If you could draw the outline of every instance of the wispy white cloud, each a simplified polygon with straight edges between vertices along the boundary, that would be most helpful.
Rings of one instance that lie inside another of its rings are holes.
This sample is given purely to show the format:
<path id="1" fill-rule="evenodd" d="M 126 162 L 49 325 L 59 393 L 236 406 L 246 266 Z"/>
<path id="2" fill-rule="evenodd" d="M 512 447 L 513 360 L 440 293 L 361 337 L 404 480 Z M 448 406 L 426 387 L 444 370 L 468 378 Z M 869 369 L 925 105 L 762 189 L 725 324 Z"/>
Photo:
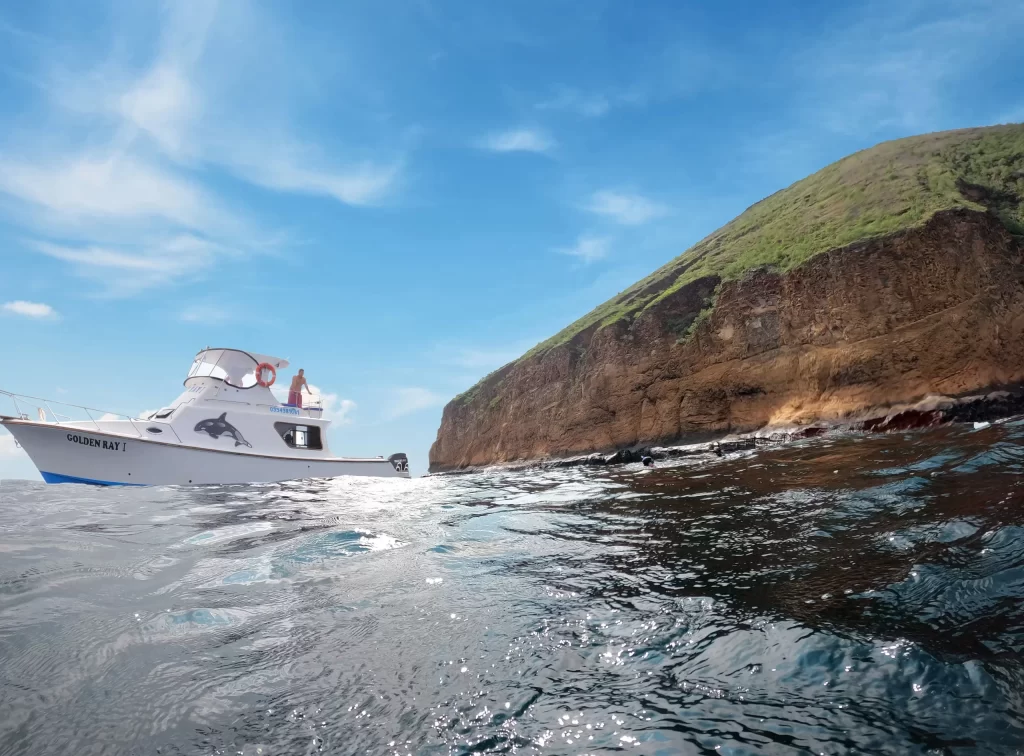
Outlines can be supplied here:
<path id="1" fill-rule="evenodd" d="M 36 45 L 46 45 L 50 43 L 50 40 L 44 36 L 29 31 L 0 18 L 0 33 Z"/>
<path id="2" fill-rule="evenodd" d="M 586 118 L 598 118 L 607 114 L 611 108 L 612 102 L 610 97 L 601 93 L 588 94 L 572 88 L 561 88 L 554 97 L 537 103 L 535 107 L 539 110 L 561 111 L 570 112 Z"/>
<path id="3" fill-rule="evenodd" d="M 501 153 L 520 152 L 546 153 L 555 146 L 554 141 L 544 132 L 534 129 L 515 129 L 506 131 L 493 133 L 482 138 L 477 144 L 480 149 Z"/>
<path id="4" fill-rule="evenodd" d="M 870 0 L 860 6 L 836 6 L 836 16 L 826 32 L 815 36 L 808 45 L 795 45 L 775 63 L 777 79 L 785 81 L 792 100 L 787 109 L 788 123 L 775 130 L 753 129 L 747 142 L 737 145 L 742 167 L 771 177 L 774 184 L 784 185 L 849 152 L 852 145 L 866 147 L 881 140 L 932 131 L 1006 121 L 1015 105 L 979 113 L 977 101 L 964 108 L 964 92 L 972 83 L 987 78 L 988 66 L 1007 57 L 1007 51 L 1019 49 L 1019 40 L 1024 34 L 1024 4 L 994 0 L 962 3 L 951 0 L 907 0 L 901 3 Z"/>
<path id="5" fill-rule="evenodd" d="M 35 319 L 58 319 L 58 314 L 50 305 L 43 303 L 38 303 L 20 300 L 4 303 L 1 309 L 5 312 Z"/>
<path id="6" fill-rule="evenodd" d="M 233 253 L 219 244 L 190 234 L 180 234 L 136 242 L 132 246 L 124 248 L 94 245 L 77 247 L 37 241 L 33 246 L 42 254 L 69 263 L 79 275 L 99 282 L 105 295 L 116 297 L 131 296 L 147 289 L 191 277 L 211 267 L 217 260 Z"/>
<path id="7" fill-rule="evenodd" d="M 1024 32 L 1024 4 L 1000 2 L 955 3 L 944 0 L 913 0 L 899 5 L 877 1 L 859 9 L 849 23 L 837 24 L 834 32 L 795 56 L 797 96 L 815 113 L 815 125 L 843 135 L 865 135 L 892 127 L 910 133 L 948 127 L 949 108 L 955 100 L 949 96 L 950 88 L 970 77 L 970 72 L 991 59 L 992 50 L 1004 45 L 1016 45 Z"/>
<path id="8" fill-rule="evenodd" d="M 278 191 L 328 196 L 346 204 L 357 206 L 376 204 L 384 200 L 395 187 L 401 168 L 399 164 L 381 165 L 367 163 L 353 167 L 345 172 L 330 172 L 308 166 L 317 164 L 315 160 L 294 160 L 290 156 L 282 154 L 259 157 L 255 152 L 251 160 L 242 154 L 235 154 L 230 168 L 238 175 L 257 185 Z"/>
<path id="9" fill-rule="evenodd" d="M 151 136 L 162 150 L 169 154 L 180 157 L 191 154 L 195 148 L 190 139 L 192 123 L 203 113 L 200 98 L 183 71 L 175 65 L 166 61 L 161 61 L 135 81 L 130 83 L 121 94 L 110 102 L 111 107 L 129 123 Z"/>
<path id="10" fill-rule="evenodd" d="M 437 367 L 437 374 L 445 379 L 446 391 L 450 396 L 475 383 L 483 377 L 515 360 L 546 337 L 547 333 L 540 333 L 535 337 L 511 341 L 500 344 L 465 344 L 439 343 L 432 346 L 425 354 L 424 358 Z"/>
<path id="11" fill-rule="evenodd" d="M 422 387 L 407 387 L 400 388 L 393 392 L 393 399 L 391 404 L 385 411 L 385 419 L 392 420 L 424 410 L 443 405 L 446 400 L 444 396 Z"/>
<path id="12" fill-rule="evenodd" d="M 248 240 L 257 235 L 250 225 L 225 208 L 218 199 L 195 182 L 132 155 L 111 152 L 105 155 L 87 154 L 51 157 L 37 162 L 0 156 L 0 192 L 19 200 L 24 210 L 17 219 L 36 237 L 25 246 L 47 256 L 71 264 L 70 270 L 100 284 L 105 295 L 129 296 L 152 287 L 172 283 L 211 266 L 233 254 L 233 245 L 255 248 Z M 58 244 L 46 239 L 54 233 L 67 240 Z"/>
<path id="13" fill-rule="evenodd" d="M 320 396 L 323 409 L 323 418 L 331 421 L 335 426 L 346 425 L 352 423 L 351 413 L 356 409 L 357 405 L 353 400 L 342 398 L 337 393 L 323 393 L 320 388 L 313 384 L 308 385 L 313 394 Z"/>
<path id="14" fill-rule="evenodd" d="M 346 425 L 352 422 L 350 415 L 357 407 L 356 401 L 341 398 L 336 394 L 328 393 L 323 395 L 324 411 L 324 417 L 330 420 L 336 425 Z"/>
<path id="15" fill-rule="evenodd" d="M 107 268 L 120 270 L 150 272 L 159 274 L 176 275 L 205 265 L 210 252 L 210 244 L 196 237 L 182 236 L 167 241 L 149 255 L 128 253 L 112 249 L 94 246 L 77 248 L 42 242 L 36 245 L 40 252 L 54 258 L 87 267 Z"/>
<path id="16" fill-rule="evenodd" d="M 622 225 L 642 225 L 650 221 L 668 214 L 669 210 L 667 206 L 649 199 L 639 194 L 609 190 L 603 190 L 594 193 L 585 207 L 590 212 L 607 217 Z"/>
<path id="17" fill-rule="evenodd" d="M 25 455 L 24 450 L 18 446 L 13 436 L 5 432 L 0 434 L 0 457 L 16 457 Z"/>
<path id="18" fill-rule="evenodd" d="M 565 248 L 559 248 L 555 250 L 561 254 L 575 257 L 588 264 L 604 258 L 608 255 L 610 244 L 610 238 L 589 236 L 584 235 L 578 238 L 574 246 Z"/>
<path id="19" fill-rule="evenodd" d="M 70 223 L 82 220 L 155 219 L 194 229 L 206 229 L 222 225 L 218 203 L 194 183 L 128 155 L 83 155 L 54 156 L 38 163 L 0 156 L 0 191 L 51 213 L 50 217 Z"/>
<path id="20" fill-rule="evenodd" d="M 160 52 L 149 69 L 129 85 L 114 103 L 114 110 L 151 139 L 163 152 L 175 159 L 190 160 L 218 166 L 251 183 L 274 191 L 328 196 L 351 206 L 379 203 L 397 187 L 402 167 L 400 160 L 347 162 L 316 147 L 309 139 L 293 133 L 284 120 L 266 108 L 265 101 L 259 101 L 258 112 L 251 112 L 243 96 L 234 99 L 230 110 L 221 102 L 229 89 L 253 86 L 262 90 L 270 86 L 261 72 L 261 61 L 249 59 L 254 49 L 279 46 L 272 19 L 260 18 L 258 9 L 205 3 L 176 3 L 168 7 Z M 244 27 L 253 38 L 249 47 L 239 49 L 236 35 L 222 33 L 229 24 Z"/>
<path id="21" fill-rule="evenodd" d="M 17 131 L 0 152 L 0 194 L 13 199 L 4 206 L 38 251 L 72 263 L 71 271 L 104 282 L 104 293 L 132 294 L 156 286 L 177 282 L 230 258 L 265 252 L 268 245 L 289 239 L 240 207 L 239 194 L 224 188 L 224 174 L 274 192 L 324 196 L 348 205 L 365 206 L 385 202 L 400 187 L 404 161 L 400 149 L 382 152 L 373 145 L 359 145 L 351 157 L 334 131 L 330 148 L 317 142 L 318 133 L 301 133 L 294 125 L 305 121 L 295 116 L 311 93 L 304 79 L 315 55 L 291 56 L 295 40 L 286 40 L 284 27 L 263 8 L 242 4 L 182 0 L 161 8 L 157 42 L 150 50 L 113 48 L 92 58 L 61 59 L 68 49 L 55 44 L 39 72 L 47 130 L 33 139 Z M 111 34 L 129 39 L 146 39 L 135 31 L 140 15 L 120 14 Z M 112 283 L 94 274 L 99 270 L 118 271 Z M 292 59 L 296 64 L 281 68 L 275 60 Z M 179 248 L 185 238 L 192 239 L 190 250 Z"/>

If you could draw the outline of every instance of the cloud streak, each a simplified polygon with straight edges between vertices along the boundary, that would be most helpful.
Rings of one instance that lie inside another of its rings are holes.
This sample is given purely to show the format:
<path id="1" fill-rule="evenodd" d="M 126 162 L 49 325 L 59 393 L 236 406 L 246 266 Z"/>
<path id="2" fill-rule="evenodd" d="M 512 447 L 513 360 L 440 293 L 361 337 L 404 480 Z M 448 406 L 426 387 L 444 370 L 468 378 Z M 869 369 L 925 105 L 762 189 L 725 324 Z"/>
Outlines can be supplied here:
<path id="1" fill-rule="evenodd" d="M 973 77 L 991 58 L 991 51 L 1005 44 L 1014 45 L 1024 32 L 1024 7 L 1017 3 L 990 2 L 962 3 L 913 1 L 901 4 L 874 2 L 835 26 L 836 31 L 796 55 L 792 61 L 799 99 L 814 111 L 812 122 L 842 136 L 861 136 L 892 128 L 908 133 L 949 127 L 950 104 L 956 101 L 950 90 Z"/>
<path id="2" fill-rule="evenodd" d="M 357 406 L 355 401 L 342 398 L 337 393 L 325 393 L 317 386 L 309 383 L 309 388 L 314 395 L 320 395 L 323 409 L 323 418 L 330 421 L 337 426 L 351 424 L 352 420 L 350 416 Z"/>
<path id="3" fill-rule="evenodd" d="M 539 153 L 546 153 L 553 149 L 555 145 L 554 141 L 544 132 L 534 129 L 513 129 L 487 135 L 478 141 L 477 145 L 480 149 L 500 153 L 524 152 Z"/>
<path id="4" fill-rule="evenodd" d="M 27 456 L 23 449 L 18 446 L 13 436 L 5 432 L 0 435 L 0 457 L 19 457 L 23 455 Z"/>
<path id="5" fill-rule="evenodd" d="M 602 190 L 594 193 L 585 207 L 589 212 L 606 217 L 622 225 L 635 226 L 644 224 L 668 214 L 670 208 L 636 193 L 620 192 L 609 190 Z"/>
<path id="6" fill-rule="evenodd" d="M 535 105 L 538 110 L 570 112 L 585 118 L 599 118 L 605 116 L 612 107 L 612 100 L 607 96 L 599 93 L 593 94 L 587 94 L 573 88 L 562 88 L 554 98 L 540 102 Z"/>
<path id="7" fill-rule="evenodd" d="M 256 106 L 240 96 L 228 109 L 222 101 L 233 88 L 255 87 L 284 103 L 291 99 L 293 89 L 263 69 L 268 63 L 252 53 L 261 46 L 278 47 L 284 42 L 275 31 L 276 21 L 260 17 L 256 9 L 205 2 L 171 4 L 161 39 L 161 51 L 145 74 L 135 80 L 117 100 L 114 110 L 145 134 L 169 157 L 214 165 L 260 187 L 280 192 L 319 195 L 357 206 L 379 203 L 396 188 L 402 167 L 400 160 L 345 162 L 316 148 L 308 139 L 293 134 L 286 121 L 272 113 L 261 98 Z M 253 38 L 249 44 L 241 45 L 236 35 L 224 33 L 231 25 L 246 28 Z"/>
<path id="8" fill-rule="evenodd" d="M 275 191 L 327 196 L 347 205 L 360 206 L 378 204 L 386 198 L 394 188 L 401 171 L 400 164 L 380 165 L 368 163 L 355 167 L 344 173 L 327 171 L 306 167 L 303 162 L 315 163 L 315 161 L 293 161 L 283 154 L 266 159 L 250 161 L 240 156 L 231 164 L 231 171 L 255 184 Z"/>
<path id="9" fill-rule="evenodd" d="M 295 85 L 305 74 L 304 56 L 285 68 L 272 63 L 266 50 L 290 51 L 283 25 L 253 5 L 185 1 L 168 4 L 159 15 L 159 35 L 154 49 L 97 51 L 92 61 L 80 55 L 61 68 L 62 48 L 55 46 L 39 76 L 48 131 L 34 142 L 21 134 L 0 151 L 0 194 L 14 200 L 7 205 L 12 221 L 26 232 L 29 248 L 70 264 L 69 271 L 99 283 L 104 295 L 131 296 L 154 287 L 175 284 L 228 261 L 263 252 L 289 237 L 245 209 L 255 190 L 318 196 L 351 206 L 379 205 L 389 200 L 401 183 L 404 158 L 361 145 L 354 160 L 336 140 L 327 151 L 312 134 L 296 133 L 294 114 L 306 104 Z M 141 19 L 129 13 L 112 31 L 130 39 L 145 39 L 132 25 Z M 251 189 L 241 192 L 225 188 L 225 179 L 247 183 Z"/>
<path id="10" fill-rule="evenodd" d="M 58 314 L 50 305 L 43 303 L 38 303 L 21 300 L 4 303 L 1 309 L 5 312 L 34 319 L 58 319 Z"/>
<path id="11" fill-rule="evenodd" d="M 610 238 L 590 236 L 585 235 L 578 238 L 575 244 L 571 247 L 556 249 L 558 253 L 576 258 L 587 264 L 595 262 L 608 256 L 610 245 Z"/>
<path id="12" fill-rule="evenodd" d="M 223 257 L 233 253 L 213 242 L 190 234 L 180 234 L 164 237 L 156 237 L 146 243 L 137 243 L 125 248 L 94 245 L 76 247 L 39 241 L 34 246 L 41 254 L 71 264 L 73 269 L 82 277 L 93 279 L 99 284 L 104 295 L 114 297 L 132 296 L 147 289 L 190 278 L 210 268 Z"/>
<path id="13" fill-rule="evenodd" d="M 214 200 L 196 184 L 131 156 L 108 153 L 58 156 L 36 163 L 0 157 L 0 191 L 50 213 L 52 219 L 59 222 L 73 223 L 85 220 L 156 220 L 192 229 L 212 229 L 222 224 Z"/>
<path id="14" fill-rule="evenodd" d="M 112 108 L 126 121 L 149 135 L 164 152 L 175 157 L 183 157 L 191 154 L 193 148 L 189 138 L 193 123 L 201 115 L 202 109 L 200 98 L 181 69 L 168 61 L 161 61 L 155 65 L 111 103 Z"/>

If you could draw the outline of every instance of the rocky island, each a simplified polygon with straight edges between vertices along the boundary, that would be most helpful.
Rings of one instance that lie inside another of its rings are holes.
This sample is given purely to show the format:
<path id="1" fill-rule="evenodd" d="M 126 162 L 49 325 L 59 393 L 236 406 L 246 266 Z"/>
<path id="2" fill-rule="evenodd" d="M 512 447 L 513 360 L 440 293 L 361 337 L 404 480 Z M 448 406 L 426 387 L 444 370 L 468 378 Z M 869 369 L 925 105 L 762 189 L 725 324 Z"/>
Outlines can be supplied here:
<path id="1" fill-rule="evenodd" d="M 1024 372 L 1024 124 L 935 133 L 888 142 L 847 157 L 765 199 L 658 270 L 449 402 L 430 455 L 430 471 L 584 454 L 648 444 L 696 441 L 761 429 L 884 417 L 895 407 L 938 397 L 954 398 L 1019 387 Z"/>

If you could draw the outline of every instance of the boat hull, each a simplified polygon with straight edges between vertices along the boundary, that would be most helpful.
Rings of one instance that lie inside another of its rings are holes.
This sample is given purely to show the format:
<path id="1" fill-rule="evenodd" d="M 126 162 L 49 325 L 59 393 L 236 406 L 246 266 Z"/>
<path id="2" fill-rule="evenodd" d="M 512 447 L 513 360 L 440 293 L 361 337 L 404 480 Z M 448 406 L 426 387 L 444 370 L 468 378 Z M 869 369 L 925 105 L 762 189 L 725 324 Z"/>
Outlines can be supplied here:
<path id="1" fill-rule="evenodd" d="M 30 457 L 47 483 L 72 482 L 100 485 L 175 485 L 256 483 L 311 478 L 327 478 L 343 476 L 409 477 L 408 471 L 398 469 L 388 459 L 304 458 L 228 452 L 152 441 L 55 424 L 16 420 L 3 423 Z"/>

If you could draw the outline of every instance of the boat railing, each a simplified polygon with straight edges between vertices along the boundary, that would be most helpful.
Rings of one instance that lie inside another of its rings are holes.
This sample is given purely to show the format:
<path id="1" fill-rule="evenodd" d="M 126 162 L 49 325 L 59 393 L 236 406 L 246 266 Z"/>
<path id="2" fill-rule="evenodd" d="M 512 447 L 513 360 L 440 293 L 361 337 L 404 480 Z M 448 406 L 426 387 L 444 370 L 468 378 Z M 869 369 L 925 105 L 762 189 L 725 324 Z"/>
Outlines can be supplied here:
<path id="1" fill-rule="evenodd" d="M 323 411 L 323 400 L 321 394 L 313 394 L 302 392 L 301 394 L 302 406 L 297 408 L 311 417 L 319 417 Z M 289 390 L 282 388 L 272 388 L 271 392 L 281 405 L 289 407 L 297 407 L 293 404 L 289 404 Z"/>
<path id="2" fill-rule="evenodd" d="M 215 395 L 203 400 L 235 404 L 262 407 L 284 407 L 293 408 L 298 411 L 290 414 L 312 418 L 321 418 L 324 410 L 324 403 L 322 395 L 302 392 L 301 397 L 301 406 L 289 403 L 289 390 L 280 388 L 271 388 L 270 393 L 276 402 L 268 405 L 265 395 L 260 396 L 254 401 L 247 396 L 240 395 L 236 392 L 224 392 L 218 391 Z"/>
<path id="3" fill-rule="evenodd" d="M 117 413 L 56 400 L 48 399 L 10 392 L 0 389 L 0 397 L 6 398 L 14 408 L 18 419 L 57 424 L 75 424 L 90 423 L 100 432 L 104 431 L 99 423 L 107 421 L 128 420 L 138 437 L 144 436 L 137 424 L 145 421 L 141 418 L 121 413 Z M 71 410 L 74 414 L 54 411 L 54 405 L 63 410 Z M 80 417 L 84 412 L 85 418 Z"/>

